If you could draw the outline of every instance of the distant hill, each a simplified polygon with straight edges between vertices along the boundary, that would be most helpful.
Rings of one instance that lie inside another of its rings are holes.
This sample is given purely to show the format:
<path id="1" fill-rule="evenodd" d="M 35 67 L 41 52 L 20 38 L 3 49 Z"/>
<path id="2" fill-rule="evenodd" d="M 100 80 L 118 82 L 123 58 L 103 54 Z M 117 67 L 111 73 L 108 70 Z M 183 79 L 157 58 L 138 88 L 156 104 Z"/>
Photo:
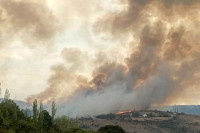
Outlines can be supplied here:
<path id="1" fill-rule="evenodd" d="M 175 106 L 151 106 L 150 109 L 151 110 L 166 111 L 175 112 L 189 114 L 196 115 L 200 115 L 200 105 L 175 105 L 177 106 L 173 105 Z M 28 109 L 32 110 L 32 105 L 24 101 L 16 100 L 14 100 L 16 103 L 20 108 L 21 109 Z M 44 105 L 47 110 L 50 110 L 50 105 Z M 0 103 L 3 99 L 4 98 L 0 98 Z M 58 109 L 59 111 L 59 108 Z"/>
<path id="2" fill-rule="evenodd" d="M 14 101 L 20 108 L 21 109 L 32 109 L 32 105 L 26 102 L 18 100 L 14 100 Z M 3 98 L 0 98 L 0 102 L 2 102 Z"/>
<path id="3" fill-rule="evenodd" d="M 122 113 L 112 114 L 107 114 L 96 117 L 84 117 L 76 119 L 80 128 L 85 129 L 90 129 L 96 131 L 100 128 L 105 126 L 108 125 L 117 125 L 121 127 L 128 133 L 200 133 L 200 116 L 194 115 L 190 115 L 179 113 L 167 112 L 163 111 L 147 110 L 142 110 L 138 111 L 135 111 Z M 190 106 L 185 106 L 186 108 Z"/>
<path id="4" fill-rule="evenodd" d="M 200 115 L 200 105 L 177 105 L 173 106 L 153 106 L 149 109 L 153 110 L 166 111 L 175 112 L 189 114 L 196 115 Z"/>

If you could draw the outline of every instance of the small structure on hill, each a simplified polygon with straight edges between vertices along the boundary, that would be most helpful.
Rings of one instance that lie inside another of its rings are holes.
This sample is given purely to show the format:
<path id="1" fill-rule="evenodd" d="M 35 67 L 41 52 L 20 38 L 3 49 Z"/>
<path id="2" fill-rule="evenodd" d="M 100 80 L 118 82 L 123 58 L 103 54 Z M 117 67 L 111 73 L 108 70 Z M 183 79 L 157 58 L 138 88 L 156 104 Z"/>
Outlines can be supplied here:
<path id="1" fill-rule="evenodd" d="M 143 117 L 146 118 L 147 116 L 147 114 L 143 114 Z"/>

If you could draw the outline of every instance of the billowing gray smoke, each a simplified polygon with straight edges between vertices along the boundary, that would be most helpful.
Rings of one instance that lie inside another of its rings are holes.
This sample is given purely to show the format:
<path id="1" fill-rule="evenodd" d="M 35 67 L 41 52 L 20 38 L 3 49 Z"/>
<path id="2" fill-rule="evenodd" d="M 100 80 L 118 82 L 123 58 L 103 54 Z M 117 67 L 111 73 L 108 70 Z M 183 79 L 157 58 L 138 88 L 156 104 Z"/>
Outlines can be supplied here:
<path id="1" fill-rule="evenodd" d="M 0 0 L 0 26 L 1 24 L 0 31 L 0 48 L 5 46 L 9 44 L 18 39 L 23 42 L 25 43 L 23 44 L 33 47 L 39 45 L 53 44 L 52 43 L 53 39 L 56 34 L 59 30 L 59 25 L 55 17 L 49 8 L 45 5 L 45 1 L 41 2 L 38 2 L 30 0 Z"/>
<path id="2" fill-rule="evenodd" d="M 122 63 L 111 62 L 107 61 L 103 62 L 97 59 L 92 63 L 96 68 L 93 70 L 92 79 L 87 78 L 84 76 L 76 73 L 72 67 L 66 67 L 62 65 L 53 69 L 53 74 L 49 81 L 51 85 L 45 91 L 40 94 L 29 97 L 29 100 L 33 98 L 39 98 L 39 100 L 52 99 L 57 98 L 60 92 L 64 93 L 58 101 L 58 110 L 60 114 L 67 114 L 71 116 L 81 116 L 98 114 L 103 113 L 108 113 L 117 110 L 122 110 L 138 108 L 146 108 L 153 104 L 175 104 L 176 102 L 191 103 L 198 99 L 197 95 L 193 95 L 192 91 L 198 92 L 200 76 L 200 54 L 199 50 L 200 46 L 199 40 L 200 34 L 200 1 L 196 0 L 121 0 L 125 8 L 120 12 L 113 12 L 102 17 L 95 23 L 94 28 L 95 34 L 104 33 L 112 37 L 116 41 L 130 33 L 134 41 L 128 45 L 132 50 L 131 54 L 126 57 Z M 75 64 L 74 66 L 81 65 L 85 66 L 81 59 L 87 60 L 88 56 L 79 50 L 80 54 L 75 54 L 77 58 L 73 59 Z M 66 54 L 62 54 L 68 64 L 71 55 Z M 69 86 L 73 87 L 69 93 Z M 57 71 L 60 67 L 62 71 Z M 113 52 L 108 54 L 112 56 Z M 185 100 L 182 99 L 184 96 Z"/>

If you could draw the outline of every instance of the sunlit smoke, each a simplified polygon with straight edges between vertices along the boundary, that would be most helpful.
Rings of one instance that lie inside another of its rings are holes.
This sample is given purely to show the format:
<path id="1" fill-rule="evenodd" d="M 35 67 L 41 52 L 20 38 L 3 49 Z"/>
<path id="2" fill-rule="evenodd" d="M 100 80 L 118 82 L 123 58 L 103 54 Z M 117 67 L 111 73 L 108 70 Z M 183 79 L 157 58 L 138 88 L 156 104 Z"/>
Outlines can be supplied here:
<path id="1" fill-rule="evenodd" d="M 184 103 L 192 103 L 198 100 L 198 96 L 193 96 L 191 89 L 197 93 L 198 90 L 200 75 L 199 71 L 200 67 L 200 53 L 198 50 L 200 46 L 198 39 L 200 34 L 200 26 L 199 11 L 200 5 L 199 1 L 181 0 L 121 0 L 124 9 L 114 11 L 110 11 L 105 14 L 101 14 L 93 23 L 89 23 L 93 29 L 89 32 L 103 40 L 109 40 L 116 44 L 108 46 L 107 51 L 103 52 L 101 50 L 89 51 L 80 50 L 72 48 L 66 48 L 62 51 L 61 55 L 64 61 L 64 64 L 57 64 L 52 67 L 52 74 L 48 81 L 49 85 L 44 92 L 29 97 L 28 100 L 30 101 L 36 98 L 42 101 L 50 101 L 56 98 L 59 103 L 60 114 L 67 114 L 73 116 L 79 116 L 92 115 L 111 112 L 115 110 L 124 110 L 132 108 L 147 108 L 153 104 L 172 104 L 178 102 L 184 97 Z M 130 39 L 130 41 L 125 40 Z"/>

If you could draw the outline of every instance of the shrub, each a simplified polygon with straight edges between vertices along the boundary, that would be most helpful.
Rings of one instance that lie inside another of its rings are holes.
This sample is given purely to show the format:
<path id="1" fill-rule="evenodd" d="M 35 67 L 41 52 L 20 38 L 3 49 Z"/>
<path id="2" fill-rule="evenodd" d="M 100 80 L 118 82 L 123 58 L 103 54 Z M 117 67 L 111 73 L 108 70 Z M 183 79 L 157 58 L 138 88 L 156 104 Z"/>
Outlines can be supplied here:
<path id="1" fill-rule="evenodd" d="M 101 127 L 98 131 L 101 133 L 125 133 L 125 132 L 120 126 L 114 125 L 106 125 L 108 126 Z"/>

